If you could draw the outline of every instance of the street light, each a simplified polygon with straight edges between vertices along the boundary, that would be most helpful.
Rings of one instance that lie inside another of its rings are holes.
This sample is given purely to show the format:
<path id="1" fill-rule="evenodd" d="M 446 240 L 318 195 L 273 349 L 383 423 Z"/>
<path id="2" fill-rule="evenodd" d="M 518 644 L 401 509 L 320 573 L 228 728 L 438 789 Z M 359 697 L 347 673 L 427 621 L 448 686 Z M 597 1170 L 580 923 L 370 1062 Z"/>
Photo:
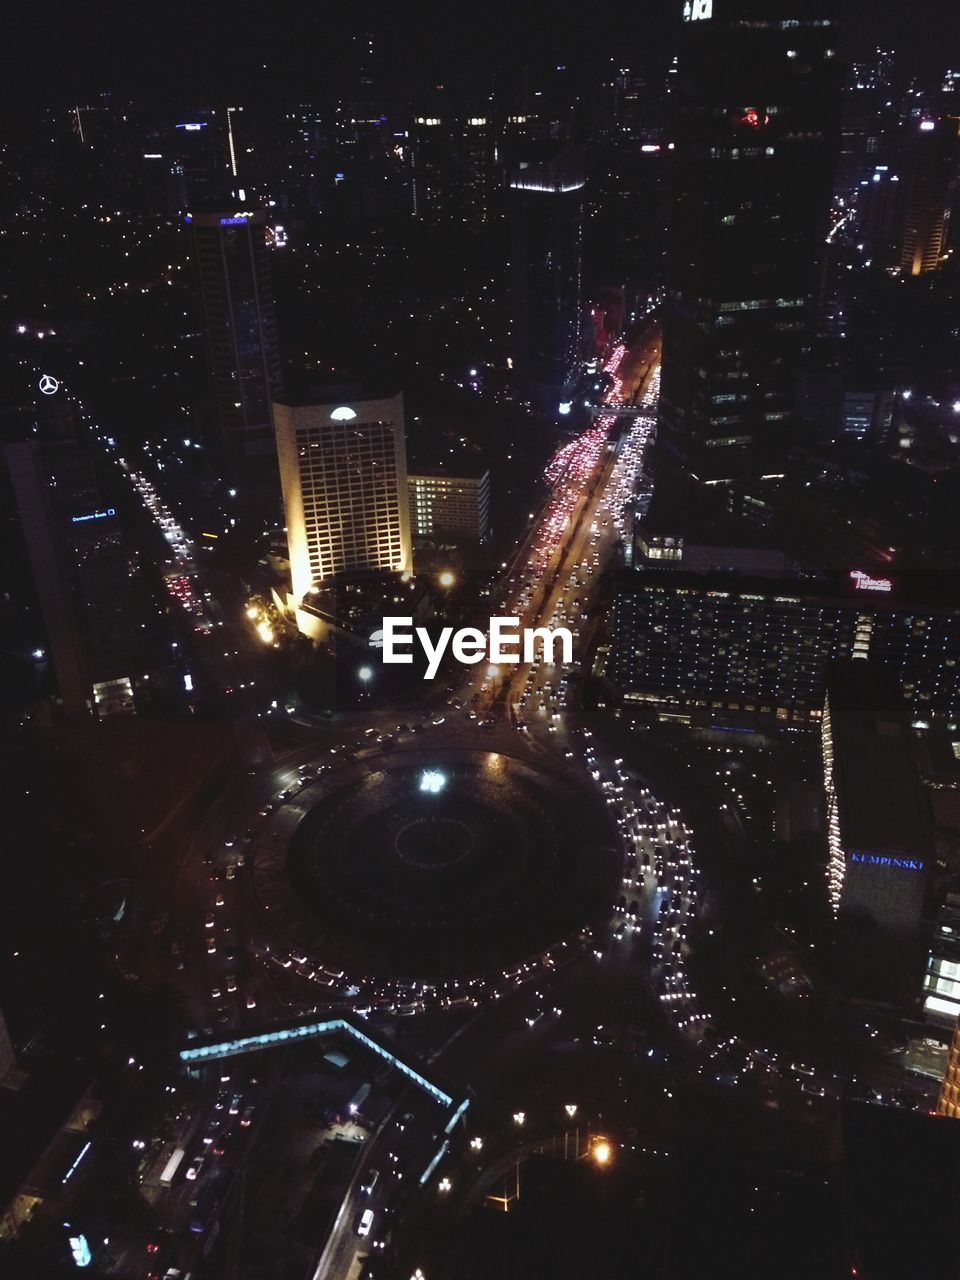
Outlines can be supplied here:
<path id="1" fill-rule="evenodd" d="M 470 1144 L 472 1150 L 479 1151 L 483 1148 L 483 1141 L 481 1137 L 478 1136 L 471 1139 Z"/>
<path id="2" fill-rule="evenodd" d="M 566 1113 L 570 1119 L 574 1118 L 577 1112 L 577 1106 L 574 1104 L 566 1104 L 565 1109 Z"/>
<path id="3" fill-rule="evenodd" d="M 595 1140 L 591 1148 L 591 1154 L 596 1164 L 602 1167 L 609 1163 L 613 1153 L 611 1144 L 605 1138 L 600 1138 Z"/>
<path id="4" fill-rule="evenodd" d="M 444 1193 L 449 1192 L 452 1188 L 452 1181 L 447 1177 L 443 1177 L 438 1184 L 438 1190 Z"/>
<path id="5" fill-rule="evenodd" d="M 443 570 L 438 577 L 438 582 L 441 587 L 447 589 L 451 588 L 456 582 L 456 575 L 450 570 Z"/>
<path id="6" fill-rule="evenodd" d="M 372 680 L 374 674 L 372 668 L 368 666 L 362 666 L 358 672 L 358 677 L 363 684 L 366 685 Z"/>
<path id="7" fill-rule="evenodd" d="M 525 1114 L 523 1111 L 519 1111 L 513 1114 L 513 1120 L 518 1126 L 522 1126 L 525 1122 Z"/>

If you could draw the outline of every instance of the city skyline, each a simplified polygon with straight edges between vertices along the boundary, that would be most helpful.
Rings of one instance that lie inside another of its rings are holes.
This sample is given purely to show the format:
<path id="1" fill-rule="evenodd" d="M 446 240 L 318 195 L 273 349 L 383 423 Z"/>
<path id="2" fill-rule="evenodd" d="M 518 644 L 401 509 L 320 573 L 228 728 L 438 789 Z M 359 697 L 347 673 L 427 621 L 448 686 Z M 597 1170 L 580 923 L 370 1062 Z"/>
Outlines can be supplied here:
<path id="1" fill-rule="evenodd" d="M 954 1273 L 960 1165 L 960 252 L 960 11 L 942 0 L 913 7 L 813 0 L 680 0 L 632 8 L 387 6 L 108 4 L 93 14 L 38 4 L 11 22 L 9 88 L 20 108 L 0 151 L 0 752 L 4 767 L 0 909 L 0 1278 L 131 1280 L 687 1280 L 712 1274 L 791 1280 L 941 1280 Z"/>

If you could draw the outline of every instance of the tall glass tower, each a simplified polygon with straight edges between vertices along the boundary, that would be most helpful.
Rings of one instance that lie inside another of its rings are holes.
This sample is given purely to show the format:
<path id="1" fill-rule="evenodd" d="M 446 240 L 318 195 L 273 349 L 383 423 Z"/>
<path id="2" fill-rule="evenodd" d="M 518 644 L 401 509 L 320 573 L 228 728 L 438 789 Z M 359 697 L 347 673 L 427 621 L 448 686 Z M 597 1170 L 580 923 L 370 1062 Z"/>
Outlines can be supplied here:
<path id="1" fill-rule="evenodd" d="M 676 87 L 675 176 L 665 314 L 660 408 L 662 448 L 698 480 L 715 482 L 782 471 L 784 441 L 793 417 L 798 364 L 812 330 L 835 161 L 838 84 L 837 29 L 830 0 L 683 0 L 682 34 Z"/>
<path id="2" fill-rule="evenodd" d="M 583 174 L 581 166 L 567 162 L 558 161 L 519 168 L 510 179 L 513 307 L 512 352 L 518 394 L 540 411 L 554 416 L 576 375 L 580 341 Z"/>
<path id="3" fill-rule="evenodd" d="M 281 374 L 271 273 L 265 238 L 265 214 L 261 210 L 238 209 L 187 213 L 187 219 L 192 226 L 207 339 L 217 425 L 223 445 L 247 456 L 273 453 L 271 402 L 280 395 Z"/>

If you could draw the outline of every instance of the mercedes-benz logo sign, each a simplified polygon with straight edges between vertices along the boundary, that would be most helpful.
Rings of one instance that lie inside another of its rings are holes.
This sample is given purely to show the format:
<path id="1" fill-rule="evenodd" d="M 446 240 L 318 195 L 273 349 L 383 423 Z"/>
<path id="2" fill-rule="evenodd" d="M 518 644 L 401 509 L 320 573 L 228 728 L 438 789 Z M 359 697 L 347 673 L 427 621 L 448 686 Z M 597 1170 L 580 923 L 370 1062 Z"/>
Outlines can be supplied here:
<path id="1" fill-rule="evenodd" d="M 57 392 L 60 386 L 58 379 L 48 374 L 43 374 L 39 381 L 39 390 L 45 395 L 51 395 Z"/>

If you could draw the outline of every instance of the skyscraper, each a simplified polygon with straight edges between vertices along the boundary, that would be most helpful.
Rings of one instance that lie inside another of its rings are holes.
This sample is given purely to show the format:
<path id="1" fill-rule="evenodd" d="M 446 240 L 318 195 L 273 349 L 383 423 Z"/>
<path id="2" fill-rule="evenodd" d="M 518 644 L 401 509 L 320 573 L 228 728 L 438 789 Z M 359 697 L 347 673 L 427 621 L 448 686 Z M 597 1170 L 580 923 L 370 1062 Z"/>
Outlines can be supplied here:
<path id="1" fill-rule="evenodd" d="M 271 403 L 280 393 L 281 373 L 270 266 L 265 239 L 265 214 L 258 210 L 188 212 L 187 217 L 192 226 L 200 284 L 217 423 L 223 444 L 249 457 L 273 452 Z"/>
<path id="2" fill-rule="evenodd" d="M 936 270 L 946 249 L 950 212 L 956 177 L 958 124 L 954 117 L 941 120 L 925 120 L 911 123 L 916 132 L 915 138 L 907 156 L 908 178 L 905 225 L 900 264 L 903 274 L 916 275 Z"/>
<path id="3" fill-rule="evenodd" d="M 555 414 L 576 375 L 580 335 L 583 174 L 581 166 L 569 158 L 519 168 L 510 179 L 513 307 L 512 354 L 518 395 L 544 413 Z"/>
<path id="4" fill-rule="evenodd" d="M 493 186 L 495 146 L 494 122 L 491 116 L 454 110 L 445 105 L 427 109 L 413 118 L 409 132 L 411 196 L 413 217 L 429 222 L 480 226 L 488 220 Z"/>
<path id="5" fill-rule="evenodd" d="M 412 568 L 406 453 L 402 395 L 389 398 L 315 401 L 303 404 L 275 403 L 274 419 L 287 531 L 294 608 L 316 584 L 342 573 L 364 571 L 407 573 Z"/>
<path id="6" fill-rule="evenodd" d="M 64 715 L 78 717 L 92 712 L 100 717 L 134 710 L 134 687 L 147 665 L 145 638 L 146 599 L 138 566 L 138 553 L 125 541 L 117 511 L 103 500 L 90 452 L 74 437 L 7 444 L 4 449 L 47 636 L 47 643 Z"/>
<path id="7" fill-rule="evenodd" d="M 744 474 L 765 474 L 782 468 L 779 448 L 793 415 L 798 363 L 812 326 L 821 246 L 825 235 L 835 153 L 837 31 L 828 4 L 812 0 L 686 0 L 678 79 L 672 238 L 665 310 L 661 399 L 661 440 L 663 449 L 700 480 L 719 482 Z"/>

